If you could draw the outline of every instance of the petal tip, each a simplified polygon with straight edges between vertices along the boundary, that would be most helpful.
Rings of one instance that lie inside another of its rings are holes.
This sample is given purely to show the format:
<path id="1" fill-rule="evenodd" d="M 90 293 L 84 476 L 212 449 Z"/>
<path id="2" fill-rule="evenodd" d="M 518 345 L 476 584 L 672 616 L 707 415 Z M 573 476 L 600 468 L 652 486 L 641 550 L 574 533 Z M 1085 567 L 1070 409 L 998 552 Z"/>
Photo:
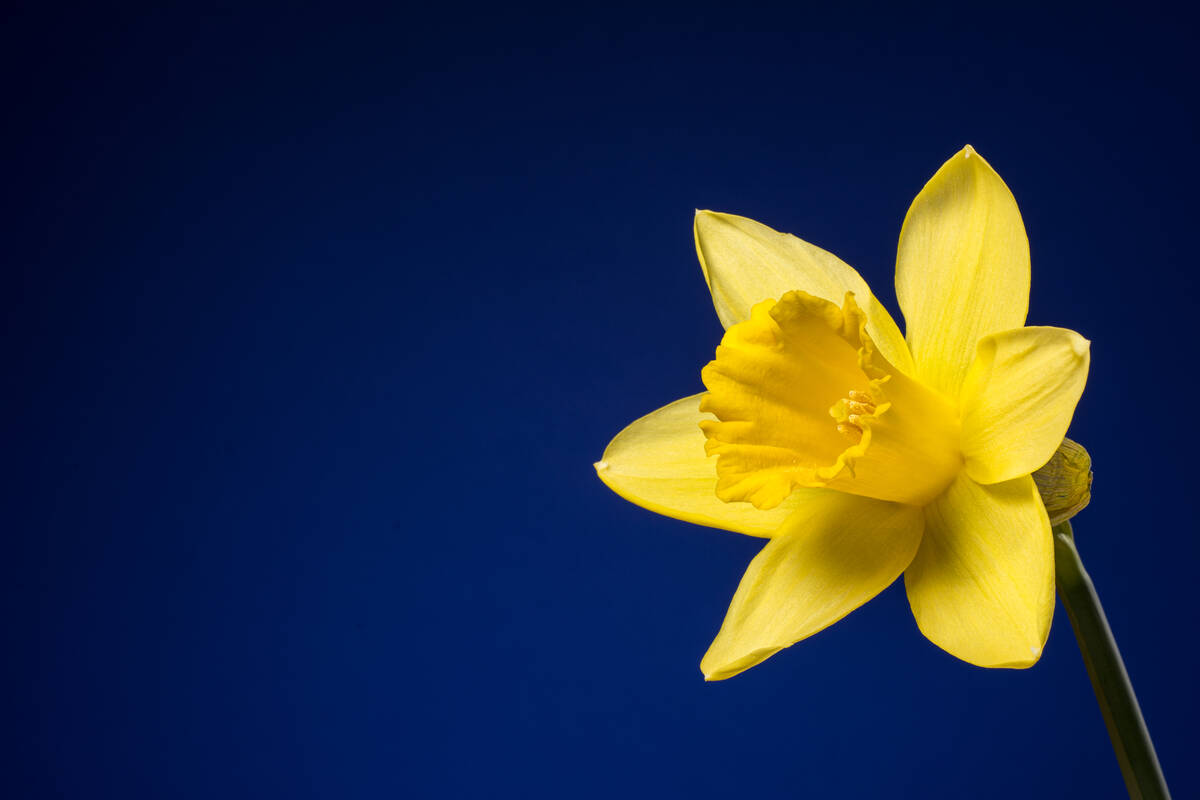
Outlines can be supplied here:
<path id="1" fill-rule="evenodd" d="M 1030 645 L 1030 656 L 1015 657 L 1010 660 L 992 664 L 979 664 L 978 666 L 989 668 L 1014 669 L 1017 670 L 1028 669 L 1036 665 L 1043 653 L 1043 648 L 1036 645 Z"/>
<path id="2" fill-rule="evenodd" d="M 714 650 L 719 646 L 715 640 L 713 646 L 701 661 L 700 668 L 706 682 L 722 681 L 736 676 L 761 663 L 790 645 L 759 647 L 738 656 L 731 656 L 727 648 L 714 654 Z"/>

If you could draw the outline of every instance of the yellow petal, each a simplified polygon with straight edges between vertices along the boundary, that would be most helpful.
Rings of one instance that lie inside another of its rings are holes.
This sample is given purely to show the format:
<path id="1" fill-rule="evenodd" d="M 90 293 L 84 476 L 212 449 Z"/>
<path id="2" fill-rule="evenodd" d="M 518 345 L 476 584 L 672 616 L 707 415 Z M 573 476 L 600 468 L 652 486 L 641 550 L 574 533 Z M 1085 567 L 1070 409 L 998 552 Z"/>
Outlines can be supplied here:
<path id="1" fill-rule="evenodd" d="M 852 268 L 830 253 L 791 235 L 778 232 L 749 218 L 703 210 L 695 213 L 694 232 L 698 256 L 720 320 L 726 328 L 749 318 L 752 307 L 763 300 L 778 299 L 788 291 L 798 290 L 838 304 L 847 292 L 853 292 L 866 314 L 868 332 L 889 362 L 907 375 L 913 372 L 912 360 L 903 337 L 891 316 L 873 295 L 863 278 Z"/>
<path id="2" fill-rule="evenodd" d="M 739 585 L 717 637 L 700 664 L 707 681 L 728 678 L 754 666 L 780 650 L 831 625 L 878 594 L 900 575 L 913 558 L 920 542 L 923 520 L 919 508 L 853 496 L 830 490 L 802 490 L 805 501 L 751 563 Z"/>
<path id="3" fill-rule="evenodd" d="M 1027 668 L 1039 659 L 1048 634 L 1054 605 L 1054 572 L 1053 545 L 1049 521 L 1031 476 L 984 487 L 963 473 L 942 496 L 925 508 L 925 531 L 918 553 L 904 575 L 907 595 L 920 630 L 936 645 L 964 661 L 983 667 Z"/>
<path id="4" fill-rule="evenodd" d="M 981 336 L 1022 326 L 1027 315 L 1030 280 L 1029 248 L 1024 226 L 1013 195 L 995 171 L 969 145 L 944 164 L 914 200 L 905 219 L 898 247 L 896 282 L 897 296 L 906 321 L 907 337 L 919 378 L 949 397 L 956 398 Z"/>
<path id="5" fill-rule="evenodd" d="M 761 509 L 773 508 L 798 487 L 828 487 L 873 498 L 921 505 L 942 492 L 962 467 L 957 410 L 941 396 L 895 370 L 875 349 L 863 327 L 863 315 L 848 293 L 842 308 L 802 292 L 789 292 L 777 303 L 766 302 L 755 307 L 750 319 L 731 327 L 701 376 L 708 390 L 700 409 L 714 413 L 718 420 L 701 422 L 709 452 L 719 455 L 717 495 L 726 501 L 749 501 Z"/>
<path id="6" fill-rule="evenodd" d="M 768 511 L 760 511 L 748 503 L 725 503 L 716 497 L 716 458 L 705 453 L 705 437 L 699 426 L 701 419 L 712 419 L 711 414 L 702 414 L 699 409 L 701 395 L 693 395 L 676 401 L 633 422 L 614 438 L 595 467 L 601 480 L 618 495 L 648 510 L 685 521 L 761 537 L 770 537 L 793 510 L 798 498 Z"/>
<path id="7" fill-rule="evenodd" d="M 1026 327 L 985 337 L 980 341 L 977 356 L 969 371 L 962 390 L 962 448 L 968 474 L 980 483 L 996 483 L 1031 473 L 1046 464 L 1063 441 L 1086 381 L 1090 356 L 1090 342 L 1073 331 L 1052 327 Z"/>

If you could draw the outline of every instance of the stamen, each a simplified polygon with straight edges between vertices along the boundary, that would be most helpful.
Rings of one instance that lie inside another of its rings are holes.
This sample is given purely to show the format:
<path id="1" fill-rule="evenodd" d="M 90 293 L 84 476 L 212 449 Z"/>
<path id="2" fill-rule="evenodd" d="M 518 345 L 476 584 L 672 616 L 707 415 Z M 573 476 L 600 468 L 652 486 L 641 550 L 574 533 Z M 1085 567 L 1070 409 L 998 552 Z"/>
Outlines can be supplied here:
<path id="1" fill-rule="evenodd" d="M 850 390 L 846 397 L 836 403 L 830 412 L 838 422 L 837 430 L 857 442 L 863 436 L 863 418 L 874 414 L 876 410 L 876 405 L 870 394 L 856 390 Z"/>

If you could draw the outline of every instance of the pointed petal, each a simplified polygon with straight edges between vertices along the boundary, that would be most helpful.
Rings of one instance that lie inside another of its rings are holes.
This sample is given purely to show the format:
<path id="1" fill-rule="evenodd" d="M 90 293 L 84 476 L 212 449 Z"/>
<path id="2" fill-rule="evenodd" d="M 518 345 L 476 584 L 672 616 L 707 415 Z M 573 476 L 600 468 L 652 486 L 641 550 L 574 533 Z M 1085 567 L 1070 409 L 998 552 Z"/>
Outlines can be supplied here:
<path id="1" fill-rule="evenodd" d="M 984 487 L 963 474 L 943 495 L 925 508 L 925 533 L 918 553 L 905 574 L 906 593 L 920 629 L 930 641 L 960 659 L 982 667 L 1028 668 L 1039 659 L 1048 634 L 1054 606 L 1054 572 L 1053 545 L 1049 521 L 1031 476 Z"/>
<path id="2" fill-rule="evenodd" d="M 868 332 L 888 361 L 905 374 L 913 374 L 912 358 L 897 325 L 857 272 L 834 255 L 791 235 L 782 233 L 744 217 L 703 210 L 696 212 L 694 232 L 698 256 L 720 320 L 726 328 L 749 318 L 752 306 L 766 299 L 778 300 L 788 291 L 799 290 L 840 305 L 846 292 L 853 292 L 867 317 Z"/>
<path id="3" fill-rule="evenodd" d="M 985 337 L 980 341 L 977 356 L 969 371 L 962 392 L 962 447 L 967 473 L 979 483 L 996 483 L 1029 474 L 1047 463 L 1063 440 L 1086 381 L 1090 357 L 1090 342 L 1071 330 L 1052 327 L 1026 327 Z"/>
<path id="4" fill-rule="evenodd" d="M 700 665 L 707 680 L 723 680 L 754 666 L 780 650 L 833 624 L 889 586 L 909 564 L 919 545 L 923 523 L 921 511 L 916 507 L 863 498 L 830 490 L 800 490 L 805 502 L 751 563 L 736 592 L 721 629 Z"/>
<path id="5" fill-rule="evenodd" d="M 705 437 L 699 425 L 700 421 L 713 419 L 712 414 L 702 414 L 699 409 L 701 395 L 694 395 L 674 402 L 633 422 L 614 438 L 595 467 L 600 478 L 614 492 L 633 503 L 654 512 L 685 521 L 761 537 L 770 537 L 793 510 L 797 500 L 789 500 L 768 511 L 760 511 L 748 503 L 725 503 L 716 497 L 716 458 L 705 453 Z"/>
<path id="6" fill-rule="evenodd" d="M 916 197 L 906 216 L 899 241 L 896 280 L 897 297 L 905 317 L 908 343 L 922 380 L 952 398 L 956 398 L 979 339 L 985 335 L 1022 326 L 1027 315 L 1030 280 L 1029 247 L 1023 223 L 1012 193 L 989 164 L 968 145 L 943 165 Z"/>

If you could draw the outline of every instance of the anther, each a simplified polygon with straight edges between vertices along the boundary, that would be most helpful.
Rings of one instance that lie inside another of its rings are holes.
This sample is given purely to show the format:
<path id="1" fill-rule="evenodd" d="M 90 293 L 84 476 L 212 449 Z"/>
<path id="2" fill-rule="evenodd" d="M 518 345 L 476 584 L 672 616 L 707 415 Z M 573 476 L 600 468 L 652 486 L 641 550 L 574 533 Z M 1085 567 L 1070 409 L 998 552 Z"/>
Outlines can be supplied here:
<path id="1" fill-rule="evenodd" d="M 830 412 L 838 419 L 837 430 L 841 433 L 856 439 L 861 438 L 863 431 L 864 418 L 873 415 L 876 410 L 876 406 L 871 396 L 866 392 L 851 390 Z"/>

